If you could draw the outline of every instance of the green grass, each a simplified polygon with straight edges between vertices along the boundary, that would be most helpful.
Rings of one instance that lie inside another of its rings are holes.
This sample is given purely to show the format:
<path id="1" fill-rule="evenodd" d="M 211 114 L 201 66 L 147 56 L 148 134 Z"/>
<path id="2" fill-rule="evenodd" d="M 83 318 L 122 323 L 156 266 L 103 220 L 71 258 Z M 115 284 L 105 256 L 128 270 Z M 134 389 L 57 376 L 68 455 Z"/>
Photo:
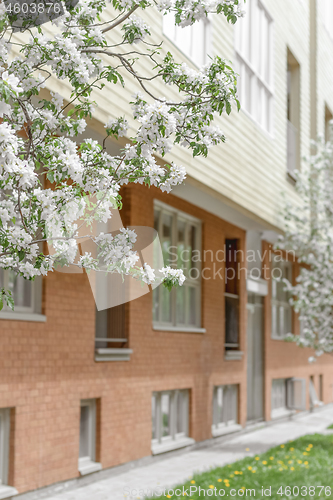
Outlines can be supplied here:
<path id="1" fill-rule="evenodd" d="M 177 486 L 182 490 L 170 495 L 167 490 L 162 496 L 149 497 L 148 498 L 202 500 L 226 498 L 234 499 L 247 498 L 269 498 L 270 500 L 317 499 L 333 498 L 333 435 L 325 435 L 314 434 L 302 437 L 296 440 L 274 448 L 263 454 L 245 458 L 227 466 L 216 468 L 204 473 L 195 475 L 183 485 Z M 262 487 L 266 490 L 271 487 L 271 492 L 266 496 L 262 494 Z M 199 496 L 199 486 L 205 491 Z M 243 488 L 244 496 L 238 493 Z M 224 494 L 219 494 L 219 490 L 224 490 Z M 187 490 L 187 494 L 183 495 L 183 490 Z"/>
<path id="2" fill-rule="evenodd" d="M 328 426 L 327 429 L 333 429 L 333 424 L 332 424 Z"/>

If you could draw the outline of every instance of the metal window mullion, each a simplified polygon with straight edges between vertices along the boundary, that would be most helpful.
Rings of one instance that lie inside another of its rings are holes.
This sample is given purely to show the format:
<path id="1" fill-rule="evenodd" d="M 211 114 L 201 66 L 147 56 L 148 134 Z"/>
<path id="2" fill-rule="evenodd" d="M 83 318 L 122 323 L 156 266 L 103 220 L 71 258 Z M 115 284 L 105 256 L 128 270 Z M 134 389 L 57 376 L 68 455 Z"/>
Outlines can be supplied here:
<path id="1" fill-rule="evenodd" d="M 184 399 L 182 402 L 182 407 L 184 423 L 184 431 L 186 436 L 189 436 L 189 391 L 187 390 L 183 391 L 182 392 L 182 396 Z"/>
<path id="2" fill-rule="evenodd" d="M 187 285 L 184 290 L 184 294 L 185 320 L 185 325 L 189 325 L 189 316 L 190 318 L 189 309 L 189 288 Z M 185 221 L 185 249 L 189 249 L 189 229 L 190 225 L 188 221 Z M 186 277 L 188 280 L 189 270 L 187 267 L 186 273 Z"/>
<path id="3" fill-rule="evenodd" d="M 173 441 L 176 437 L 176 414 L 177 416 L 176 407 L 177 395 L 178 391 L 171 391 L 170 394 L 170 434 Z"/>
<path id="4" fill-rule="evenodd" d="M 173 215 L 172 219 L 172 223 L 171 240 L 172 246 L 175 246 L 177 249 L 177 261 L 178 259 L 178 242 L 177 233 L 178 215 L 176 211 Z M 174 286 L 171 292 L 171 306 L 172 312 L 171 310 L 172 325 L 175 326 L 177 325 L 176 316 L 176 289 Z M 177 263 L 171 265 L 171 267 L 177 268 Z"/>
<path id="5" fill-rule="evenodd" d="M 156 400 L 156 412 L 155 419 L 156 438 L 158 442 L 161 442 L 162 432 L 162 420 L 161 401 L 161 392 L 158 393 L 157 392 L 155 396 Z"/>
<path id="6" fill-rule="evenodd" d="M 162 224 L 163 214 L 163 210 L 162 208 L 158 210 L 159 214 L 158 223 L 158 235 L 161 236 L 162 236 Z M 162 310 L 161 303 L 161 296 L 160 287 L 158 287 L 158 321 L 160 324 L 162 320 L 161 317 L 161 308 Z M 163 257 L 163 249 L 161 249 L 162 251 L 162 259 Z M 162 239 L 162 247 L 163 245 L 163 237 Z M 165 265 L 163 259 L 163 266 Z"/>

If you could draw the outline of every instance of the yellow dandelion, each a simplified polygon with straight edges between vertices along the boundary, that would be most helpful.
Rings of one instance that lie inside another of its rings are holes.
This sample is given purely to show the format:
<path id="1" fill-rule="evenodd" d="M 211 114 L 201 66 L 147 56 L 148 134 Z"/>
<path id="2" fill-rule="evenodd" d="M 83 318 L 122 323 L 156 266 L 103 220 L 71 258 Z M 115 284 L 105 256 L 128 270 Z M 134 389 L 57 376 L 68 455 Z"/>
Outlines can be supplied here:
<path id="1" fill-rule="evenodd" d="M 191 480 L 191 484 L 195 484 L 195 480 Z"/>
<path id="2" fill-rule="evenodd" d="M 255 457 L 255 460 L 259 460 L 260 458 L 259 457 Z"/>
<path id="3" fill-rule="evenodd" d="M 256 473 L 256 470 L 252 470 L 252 473 Z"/>
<path id="4" fill-rule="evenodd" d="M 295 467 L 290 467 L 290 471 L 291 469 L 293 472 L 294 468 Z"/>
<path id="5" fill-rule="evenodd" d="M 241 475 L 244 473 L 241 471 L 239 471 L 238 474 Z"/>
<path id="6" fill-rule="evenodd" d="M 252 467 L 250 466 L 248 466 L 248 470 L 252 470 Z"/>
<path id="7" fill-rule="evenodd" d="M 222 482 L 222 479 L 220 478 L 219 477 L 218 482 Z"/>
<path id="8" fill-rule="evenodd" d="M 283 471 L 283 468 L 279 468 L 279 471 Z"/>
<path id="9" fill-rule="evenodd" d="M 245 486 L 244 486 L 240 489 L 245 490 Z"/>
<path id="10" fill-rule="evenodd" d="M 271 460 L 274 460 L 274 457 L 272 456 L 268 458 Z"/>
<path id="11" fill-rule="evenodd" d="M 262 464 L 266 465 L 267 463 L 267 461 L 262 461 Z"/>
<path id="12" fill-rule="evenodd" d="M 169 495 L 167 495 L 167 498 L 171 498 L 171 496 Z"/>
<path id="13" fill-rule="evenodd" d="M 234 474 L 237 475 L 240 473 L 238 471 L 234 471 Z"/>
<path id="14" fill-rule="evenodd" d="M 309 454 L 307 452 L 303 452 L 303 456 L 304 454 L 305 456 Z"/>
<path id="15" fill-rule="evenodd" d="M 294 451 L 294 450 L 293 446 L 291 449 L 290 447 L 290 451 Z"/>
<path id="16" fill-rule="evenodd" d="M 211 489 L 214 489 L 214 485 L 209 485 L 210 490 Z"/>
<path id="17" fill-rule="evenodd" d="M 232 474 L 228 477 L 233 478 L 235 476 Z"/>
<path id="18" fill-rule="evenodd" d="M 279 446 L 282 448 L 284 448 L 286 446 L 283 444 Z"/>
<path id="19" fill-rule="evenodd" d="M 225 483 L 225 487 L 230 487 L 230 484 L 229 483 Z"/>
<path id="20" fill-rule="evenodd" d="M 291 464 L 292 462 L 292 460 L 290 460 L 289 459 L 288 464 Z"/>
<path id="21" fill-rule="evenodd" d="M 314 446 L 311 444 L 309 444 L 308 447 L 312 448 Z"/>
<path id="22" fill-rule="evenodd" d="M 306 461 L 305 460 L 304 465 L 308 465 L 308 461 Z"/>
<path id="23" fill-rule="evenodd" d="M 298 464 L 302 464 L 302 460 L 297 460 Z"/>
<path id="24" fill-rule="evenodd" d="M 228 479 L 224 479 L 224 482 L 227 483 L 230 481 Z"/>

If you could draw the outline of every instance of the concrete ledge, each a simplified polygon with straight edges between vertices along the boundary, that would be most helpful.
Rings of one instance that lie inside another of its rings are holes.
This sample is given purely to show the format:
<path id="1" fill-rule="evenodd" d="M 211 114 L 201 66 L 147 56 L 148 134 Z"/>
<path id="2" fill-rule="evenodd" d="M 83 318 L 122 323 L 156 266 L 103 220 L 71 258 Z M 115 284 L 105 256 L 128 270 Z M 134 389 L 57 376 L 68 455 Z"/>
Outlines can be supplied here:
<path id="1" fill-rule="evenodd" d="M 98 348 L 96 349 L 95 350 L 95 361 L 99 362 L 112 361 L 129 361 L 130 357 L 133 352 L 133 350 L 132 349 L 124 348 Z"/>
<path id="2" fill-rule="evenodd" d="M 18 493 L 18 491 L 13 487 L 5 485 L 0 485 L 0 498 L 1 500 L 4 499 L 12 498 L 12 497 L 17 495 Z"/>
<path id="3" fill-rule="evenodd" d="M 226 350 L 225 353 L 225 357 L 224 355 L 225 360 L 230 361 L 238 361 L 242 360 L 244 353 L 243 351 L 233 350 Z"/>
<path id="4" fill-rule="evenodd" d="M 213 426 L 212 427 L 212 436 L 214 437 L 218 437 L 224 435 L 233 433 L 242 430 L 242 426 L 239 424 L 234 424 L 227 426 L 229 425 L 219 427 Z"/>
<path id="5" fill-rule="evenodd" d="M 81 475 L 82 476 L 96 472 L 101 470 L 102 469 L 102 465 L 101 464 L 85 458 L 86 459 L 79 459 L 79 464 L 78 469 Z"/>
<path id="6" fill-rule="evenodd" d="M 8 320 L 23 321 L 42 322 L 46 322 L 46 316 L 41 314 L 31 313 L 23 313 L 12 311 L 14 312 L 10 312 L 4 311 L 6 312 L 0 312 L 0 320 Z"/>
<path id="7" fill-rule="evenodd" d="M 195 443 L 194 439 L 187 437 L 186 437 L 176 440 L 168 440 L 170 441 L 160 443 L 152 444 L 152 453 L 153 455 L 157 455 L 171 451 L 186 447 L 191 445 Z"/>

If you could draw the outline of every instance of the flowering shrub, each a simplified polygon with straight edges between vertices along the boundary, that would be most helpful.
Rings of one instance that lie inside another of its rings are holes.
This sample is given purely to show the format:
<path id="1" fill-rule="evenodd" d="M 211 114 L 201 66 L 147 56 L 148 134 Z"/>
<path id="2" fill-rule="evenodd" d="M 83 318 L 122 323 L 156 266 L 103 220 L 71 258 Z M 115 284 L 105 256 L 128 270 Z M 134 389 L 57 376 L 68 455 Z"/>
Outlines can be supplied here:
<path id="1" fill-rule="evenodd" d="M 13 270 L 27 279 L 46 274 L 58 265 L 65 266 L 73 265 L 90 270 L 98 270 L 100 258 L 104 260 L 107 271 L 130 275 L 149 283 L 155 280 L 154 271 L 147 265 L 137 267 L 138 255 L 132 250 L 136 237 L 132 230 L 123 230 L 116 236 L 109 234 L 93 234 L 92 229 L 95 221 L 108 221 L 113 208 L 121 208 L 120 187 L 132 183 L 143 183 L 168 192 L 185 179 L 185 168 L 174 163 L 162 165 L 157 163 L 155 155 L 165 156 L 175 144 L 191 149 L 194 155 L 207 155 L 209 148 L 225 139 L 221 131 L 211 125 L 215 114 L 230 113 L 233 100 L 239 106 L 236 96 L 236 78 L 232 68 L 217 56 L 199 71 L 176 62 L 170 53 L 164 54 L 161 48 L 145 41 L 151 30 L 137 15 L 138 9 L 156 8 L 163 13 L 174 12 L 176 25 L 186 26 L 206 17 L 210 12 L 223 13 L 232 24 L 241 15 L 237 0 L 176 0 L 175 4 L 168 0 L 151 1 L 113 0 L 110 8 L 103 0 L 81 0 L 65 14 L 45 26 L 20 28 L 23 33 L 14 33 L 4 4 L 0 2 L 0 119 L 0 268 Z M 101 91 L 107 82 L 125 87 L 124 73 L 140 85 L 142 92 L 135 95 L 132 102 L 133 116 L 138 125 L 135 134 L 117 157 L 110 155 L 106 147 L 107 138 L 127 136 L 128 124 L 124 117 L 110 118 L 105 126 L 105 137 L 103 143 L 91 139 L 79 140 L 95 108 L 91 98 L 92 91 Z M 59 94 L 51 92 L 50 98 L 42 97 L 41 91 L 51 77 L 69 83 L 71 90 L 71 100 L 65 102 Z M 156 97 L 148 84 L 155 78 L 179 90 L 179 100 L 170 102 L 164 97 Z M 165 267 L 162 271 L 166 287 L 181 285 L 184 280 L 183 272 Z M 77 244 L 82 237 L 91 238 L 97 246 L 97 258 L 88 253 L 80 255 Z M 143 75 L 137 69 L 137 59 L 149 60 L 154 66 L 153 74 Z M 10 296 L 2 289 L 0 300 L 0 309 L 4 300 L 11 302 Z M 43 252 L 45 240 L 52 246 L 52 252 Z"/>

